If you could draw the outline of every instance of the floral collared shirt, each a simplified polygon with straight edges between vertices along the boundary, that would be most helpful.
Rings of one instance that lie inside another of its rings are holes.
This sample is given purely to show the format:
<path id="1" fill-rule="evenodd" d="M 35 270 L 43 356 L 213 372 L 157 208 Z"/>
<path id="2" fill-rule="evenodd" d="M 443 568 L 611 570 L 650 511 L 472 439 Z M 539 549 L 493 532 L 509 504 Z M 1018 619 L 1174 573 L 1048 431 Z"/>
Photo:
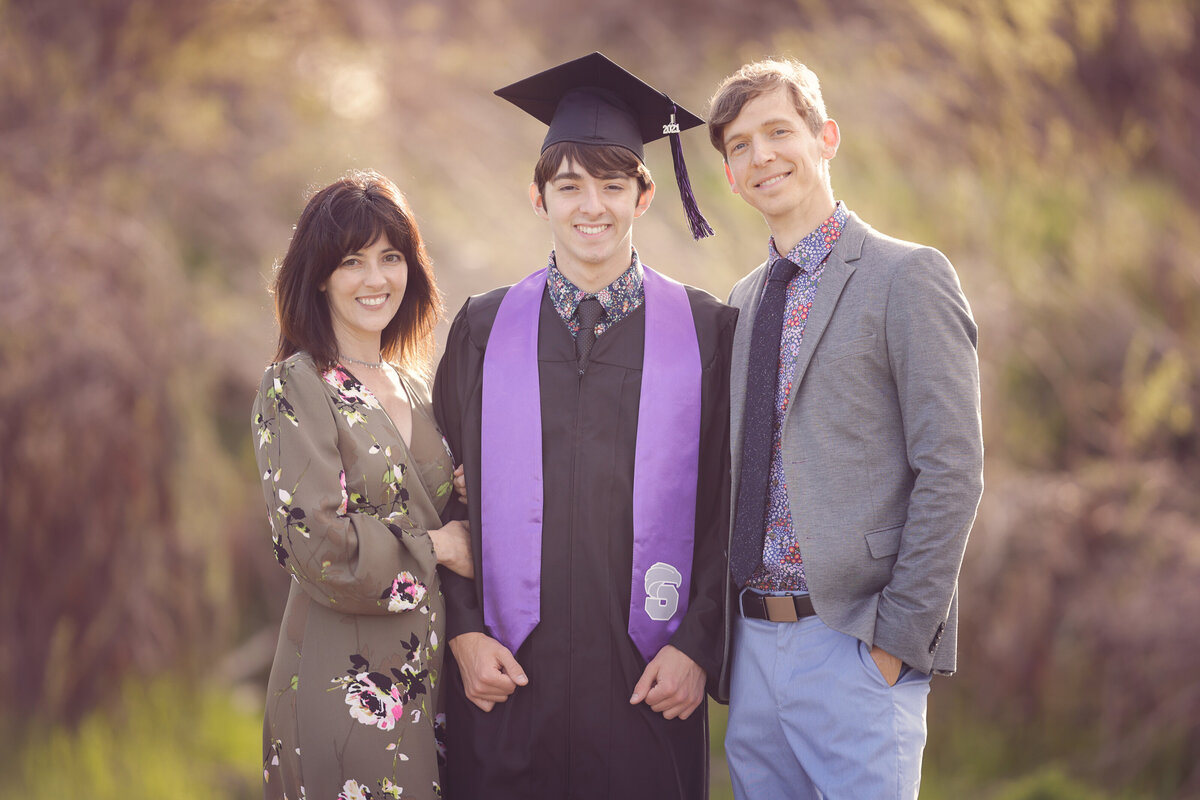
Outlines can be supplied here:
<path id="1" fill-rule="evenodd" d="M 795 367 L 805 327 L 829 253 L 840 236 L 848 216 L 845 206 L 839 202 L 831 216 L 816 229 L 800 240 L 785 257 L 801 268 L 788 284 L 785 303 L 775 404 L 775 415 L 768 490 L 768 504 L 765 526 L 763 560 L 749 580 L 748 585 L 764 591 L 808 591 L 801 554 L 796 540 L 794 524 L 789 505 L 782 456 L 782 428 L 788 410 Z M 773 236 L 768 245 L 768 263 L 772 263 L 780 257 Z"/>
<path id="2" fill-rule="evenodd" d="M 595 294 L 605 311 L 605 315 L 596 326 L 597 338 L 606 330 L 627 317 L 644 302 L 643 270 L 635 249 L 629 268 L 610 284 Z M 550 255 L 547 281 L 553 306 L 573 335 L 578 335 L 579 323 L 576 313 L 579 303 L 590 294 L 580 289 L 558 270 L 555 255 L 553 250 Z"/>

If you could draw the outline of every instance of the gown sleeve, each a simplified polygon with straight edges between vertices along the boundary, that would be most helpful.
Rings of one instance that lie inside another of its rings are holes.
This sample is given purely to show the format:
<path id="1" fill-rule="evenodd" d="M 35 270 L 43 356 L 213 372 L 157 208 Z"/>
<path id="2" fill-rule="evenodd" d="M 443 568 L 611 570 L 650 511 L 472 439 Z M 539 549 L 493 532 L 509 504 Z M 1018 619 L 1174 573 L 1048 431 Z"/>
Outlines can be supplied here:
<path id="1" fill-rule="evenodd" d="M 729 513 L 729 384 L 730 358 L 736 312 L 722 306 L 713 321 L 715 343 L 709 363 L 704 367 L 696 520 L 691 589 L 688 609 L 670 643 L 686 654 L 705 670 L 712 685 L 720 673 L 724 643 L 726 549 Z"/>
<path id="2" fill-rule="evenodd" d="M 385 520 L 367 511 L 354 509 L 353 492 L 348 492 L 331 396 L 314 368 L 292 358 L 267 368 L 252 410 L 256 457 L 268 512 L 276 559 L 315 602 L 345 614 L 385 615 L 419 607 L 431 585 L 436 592 L 436 557 L 427 531 L 416 526 L 402 513 L 393 513 Z"/>
<path id="3" fill-rule="evenodd" d="M 444 516 L 461 519 L 469 516 L 475 572 L 477 576 L 481 574 L 481 548 L 478 510 L 480 506 L 478 459 L 466 450 L 470 441 L 478 442 L 478 415 L 468 414 L 468 409 L 475 408 L 476 386 L 481 380 L 482 356 L 471 340 L 468 312 L 470 303 L 469 299 L 457 315 L 450 328 L 444 353 L 436 374 L 433 395 L 435 417 L 447 440 L 456 462 L 465 465 L 470 512 L 454 497 L 448 505 Z M 487 632 L 475 582 L 443 569 L 442 586 L 446 609 L 446 640 L 467 632 Z"/>

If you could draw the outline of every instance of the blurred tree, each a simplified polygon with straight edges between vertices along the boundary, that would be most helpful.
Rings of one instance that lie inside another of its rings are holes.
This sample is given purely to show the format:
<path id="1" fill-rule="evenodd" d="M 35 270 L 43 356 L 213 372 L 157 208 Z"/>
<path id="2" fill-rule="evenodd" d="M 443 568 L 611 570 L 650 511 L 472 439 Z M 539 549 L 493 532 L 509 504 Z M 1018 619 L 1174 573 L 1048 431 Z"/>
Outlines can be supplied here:
<path id="1" fill-rule="evenodd" d="M 0 652 L 0 706 L 32 720 L 74 720 L 117 690 L 125 677 L 179 664 L 198 665 L 238 627 L 237 610 L 227 599 L 235 537 L 248 526 L 237 447 L 221 440 L 221 429 L 236 415 L 240 435 L 244 428 L 247 368 L 234 344 L 240 332 L 209 325 L 205 317 L 227 302 L 214 291 L 257 284 L 256 269 L 239 278 L 214 274 L 211 262 L 223 248 L 243 259 L 260 236 L 253 205 L 206 220 L 203 211 L 223 204 L 229 188 L 219 182 L 238 155 L 225 148 L 239 117 L 256 112 L 249 83 L 221 59 L 221 49 L 247 33 L 221 14 L 224 4 L 159 5 L 108 0 L 83 6 L 62 2 L 3 4 L 0 50 L 0 196 L 5 197 L 0 232 L 6 290 L 0 294 L 0 368 L 13 378 L 0 384 L 0 470 L 5 559 L 0 564 L 0 607 L 5 611 L 5 646 Z"/>

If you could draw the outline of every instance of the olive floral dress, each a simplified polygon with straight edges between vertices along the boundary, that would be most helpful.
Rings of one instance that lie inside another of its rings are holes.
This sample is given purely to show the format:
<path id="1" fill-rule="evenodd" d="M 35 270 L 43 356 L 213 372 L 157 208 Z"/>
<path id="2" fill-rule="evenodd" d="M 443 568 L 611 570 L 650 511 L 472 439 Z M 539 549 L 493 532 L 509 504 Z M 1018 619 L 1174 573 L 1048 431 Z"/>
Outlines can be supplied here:
<path id="1" fill-rule="evenodd" d="M 342 365 L 321 373 L 307 354 L 300 353 L 267 368 L 253 407 L 253 424 L 257 460 L 270 520 L 275 558 L 293 576 L 268 687 L 264 732 L 264 797 L 294 800 L 361 800 L 365 798 L 440 798 L 439 768 L 442 721 L 437 700 L 443 652 L 444 608 L 429 529 L 441 527 L 439 515 L 451 495 L 451 458 L 430 412 L 428 387 L 408 377 L 403 381 L 413 405 L 411 444 L 406 446 L 376 398 Z"/>

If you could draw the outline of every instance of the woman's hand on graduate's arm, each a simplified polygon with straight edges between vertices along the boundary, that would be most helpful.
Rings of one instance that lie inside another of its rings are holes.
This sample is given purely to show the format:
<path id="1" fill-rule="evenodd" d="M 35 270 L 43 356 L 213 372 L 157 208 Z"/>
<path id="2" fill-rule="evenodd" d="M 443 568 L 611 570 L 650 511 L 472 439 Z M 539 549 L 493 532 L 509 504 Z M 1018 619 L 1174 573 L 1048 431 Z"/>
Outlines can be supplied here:
<path id="1" fill-rule="evenodd" d="M 649 663 L 635 687 L 629 703 L 636 704 L 644 700 L 653 711 L 660 713 L 667 719 L 687 719 L 705 698 L 706 671 L 682 651 L 671 645 L 665 645 Z"/>
<path id="2" fill-rule="evenodd" d="M 469 525 L 467 521 L 456 520 L 448 523 L 443 528 L 430 530 L 429 534 L 437 559 L 437 563 L 466 578 L 470 579 L 474 577 L 474 563 L 472 558 Z"/>
<path id="3" fill-rule="evenodd" d="M 454 489 L 461 503 L 465 506 L 469 506 L 464 468 L 461 463 L 453 471 L 452 481 Z"/>
<path id="4" fill-rule="evenodd" d="M 468 699 L 485 712 L 491 711 L 495 704 L 505 702 L 518 686 L 528 685 L 528 678 L 510 650 L 497 640 L 480 632 L 468 632 L 450 639 L 449 644 L 460 671 L 465 693 Z"/>

